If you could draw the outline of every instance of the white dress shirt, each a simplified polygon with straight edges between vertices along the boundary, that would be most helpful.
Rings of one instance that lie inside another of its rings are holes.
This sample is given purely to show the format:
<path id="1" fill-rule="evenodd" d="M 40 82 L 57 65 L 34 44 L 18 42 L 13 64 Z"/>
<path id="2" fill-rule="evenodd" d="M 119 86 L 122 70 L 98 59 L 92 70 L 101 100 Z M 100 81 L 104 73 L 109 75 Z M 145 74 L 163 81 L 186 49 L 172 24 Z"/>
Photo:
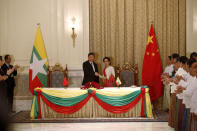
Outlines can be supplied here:
<path id="1" fill-rule="evenodd" d="M 180 80 L 180 83 L 179 81 L 178 86 L 180 86 L 186 88 L 188 84 L 187 81 L 187 80 L 189 76 L 188 77 L 189 73 L 184 70 L 184 69 L 180 67 L 177 71 L 175 75 L 178 76 L 182 76 L 184 80 Z M 183 99 L 183 94 L 182 93 L 175 95 L 179 98 L 177 99 Z"/>
<path id="2" fill-rule="evenodd" d="M 95 69 L 94 64 L 95 63 L 91 62 L 90 63 L 92 67 L 94 72 L 95 72 Z"/>
<path id="3" fill-rule="evenodd" d="M 169 65 L 166 67 L 165 68 L 164 73 L 168 73 L 169 77 L 170 75 L 171 77 L 174 70 L 174 65 L 172 64 L 170 65 Z"/>
<path id="4" fill-rule="evenodd" d="M 187 89 L 183 91 L 183 103 L 185 104 L 186 108 L 191 108 L 192 103 L 191 105 L 191 99 L 194 93 L 197 89 L 197 78 L 192 76 L 191 75 L 187 82 L 188 84 L 186 88 Z"/>

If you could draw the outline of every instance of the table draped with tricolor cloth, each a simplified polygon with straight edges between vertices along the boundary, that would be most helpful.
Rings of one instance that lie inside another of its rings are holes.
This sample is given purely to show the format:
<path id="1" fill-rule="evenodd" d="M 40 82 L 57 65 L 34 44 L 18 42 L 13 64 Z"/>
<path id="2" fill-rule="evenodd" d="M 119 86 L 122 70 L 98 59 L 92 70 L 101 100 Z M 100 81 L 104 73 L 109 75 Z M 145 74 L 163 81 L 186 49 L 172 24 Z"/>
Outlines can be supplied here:
<path id="1" fill-rule="evenodd" d="M 35 88 L 34 93 L 31 111 L 31 118 L 34 119 L 43 118 L 41 119 L 50 118 L 103 118 L 101 117 L 110 118 L 125 118 L 142 117 L 153 118 L 151 103 L 149 93 L 149 88 L 145 86 L 143 87 L 138 87 L 132 88 L 128 87 L 124 88 L 113 88 L 97 89 L 91 88 L 84 90 L 77 88 L 66 88 L 68 89 L 60 88 Z"/>

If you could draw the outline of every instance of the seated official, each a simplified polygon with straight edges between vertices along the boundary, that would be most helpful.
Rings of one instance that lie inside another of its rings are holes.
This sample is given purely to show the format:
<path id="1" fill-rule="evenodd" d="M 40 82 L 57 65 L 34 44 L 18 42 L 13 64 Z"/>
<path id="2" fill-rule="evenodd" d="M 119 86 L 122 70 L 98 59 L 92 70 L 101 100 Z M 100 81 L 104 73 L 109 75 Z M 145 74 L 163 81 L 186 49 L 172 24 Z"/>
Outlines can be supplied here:
<path id="1" fill-rule="evenodd" d="M 99 83 L 99 77 L 94 74 L 98 73 L 98 69 L 97 65 L 94 61 L 95 57 L 95 54 L 93 53 L 89 53 L 88 55 L 88 59 L 87 61 L 83 63 L 83 68 L 84 76 L 83 80 L 82 85 L 84 85 L 89 82 L 93 82 L 91 81 L 98 83 Z"/>
<path id="2" fill-rule="evenodd" d="M 11 62 L 11 56 L 9 55 L 5 55 L 5 62 L 2 67 L 2 69 L 6 74 L 8 77 L 8 79 L 6 79 L 7 87 L 8 85 L 7 92 L 8 99 L 9 111 L 12 112 L 13 112 L 13 100 L 14 92 L 14 88 L 16 85 L 15 86 L 15 81 L 14 76 L 18 75 L 17 74 L 17 70 L 18 66 L 14 65 L 16 66 L 14 66 L 10 64 Z"/>
<path id="3" fill-rule="evenodd" d="M 109 57 L 105 57 L 104 56 L 103 61 L 105 65 L 105 67 L 103 71 L 103 75 L 99 75 L 101 74 L 96 73 L 96 75 L 103 79 L 104 79 L 104 87 L 114 87 L 115 85 L 115 74 L 114 67 L 111 66 L 111 61 Z"/>

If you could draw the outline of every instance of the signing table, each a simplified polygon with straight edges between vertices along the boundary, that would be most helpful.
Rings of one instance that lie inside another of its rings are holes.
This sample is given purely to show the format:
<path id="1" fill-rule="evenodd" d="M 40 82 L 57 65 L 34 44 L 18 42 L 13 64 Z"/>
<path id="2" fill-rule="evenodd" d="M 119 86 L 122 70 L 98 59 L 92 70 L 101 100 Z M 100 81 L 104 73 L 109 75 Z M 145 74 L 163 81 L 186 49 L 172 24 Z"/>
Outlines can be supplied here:
<path id="1" fill-rule="evenodd" d="M 153 118 L 150 97 L 148 92 L 149 90 L 147 86 L 141 87 L 132 87 L 118 88 L 117 87 L 100 89 L 91 88 L 83 90 L 79 88 L 36 88 L 34 91 L 34 95 L 32 104 L 31 115 L 30 113 L 32 119 L 36 119 L 40 118 L 44 119 L 52 118 L 56 119 L 57 118 L 99 118 L 103 117 L 108 118 L 121 118 L 144 117 Z"/>

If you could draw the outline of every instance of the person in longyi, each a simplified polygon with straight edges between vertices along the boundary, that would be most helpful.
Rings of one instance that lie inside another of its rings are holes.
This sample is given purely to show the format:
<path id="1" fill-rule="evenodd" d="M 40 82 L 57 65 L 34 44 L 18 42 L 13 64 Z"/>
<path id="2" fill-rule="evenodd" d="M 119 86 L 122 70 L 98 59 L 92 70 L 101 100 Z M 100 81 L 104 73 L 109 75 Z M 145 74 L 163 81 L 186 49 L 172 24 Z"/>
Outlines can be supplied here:
<path id="1" fill-rule="evenodd" d="M 184 130 L 192 131 L 196 131 L 197 127 L 197 121 L 196 117 L 197 111 L 196 112 L 197 107 L 196 100 L 197 80 L 197 62 L 195 59 L 191 59 L 188 61 L 189 71 L 189 75 L 187 79 L 184 79 L 185 84 L 183 84 L 177 87 L 177 91 L 176 92 L 177 94 L 182 96 L 182 102 L 185 106 L 184 107 L 184 113 L 183 113 L 176 117 L 181 118 L 182 118 L 182 124 L 181 121 L 177 124 L 182 125 L 178 128 L 174 130 L 178 130 L 186 131 Z M 181 107 L 179 107 L 179 110 L 181 110 Z"/>
<path id="2" fill-rule="evenodd" d="M 170 86 L 170 91 L 171 93 L 170 98 L 170 102 L 169 113 L 168 124 L 170 127 L 174 127 L 175 116 L 175 112 L 174 108 L 175 110 L 176 99 L 176 95 L 175 91 L 176 87 L 175 81 L 174 83 L 176 77 L 175 74 L 178 69 L 178 65 L 177 67 L 178 63 L 179 59 L 180 59 L 179 54 L 174 53 L 173 55 L 172 53 L 172 63 L 174 66 L 174 70 L 171 77 L 167 76 L 165 79 L 167 85 L 168 83 Z"/>
<path id="3" fill-rule="evenodd" d="M 170 85 L 166 83 L 165 78 L 167 77 L 171 78 L 169 77 L 172 77 L 172 74 L 174 70 L 174 65 L 172 63 L 172 58 L 173 57 L 169 56 L 167 58 L 167 66 L 166 66 L 164 71 L 162 75 L 162 80 L 164 85 L 164 89 L 163 102 L 163 110 L 165 111 L 169 111 L 170 103 Z"/>
<path id="4" fill-rule="evenodd" d="M 105 57 L 104 56 L 103 61 L 105 65 L 105 67 L 103 71 L 103 75 L 101 75 L 97 73 L 96 72 L 96 76 L 98 76 L 103 79 L 104 79 L 104 87 L 114 87 L 115 85 L 115 74 L 114 67 L 111 66 L 111 61 L 109 57 Z"/>
<path id="5" fill-rule="evenodd" d="M 177 94 L 177 87 L 181 85 L 186 85 L 182 83 L 185 83 L 184 80 L 187 80 L 188 74 L 186 67 L 188 59 L 186 56 L 181 56 L 179 61 L 178 63 L 178 67 L 179 67 L 175 74 L 176 78 L 175 84 L 177 84 L 176 90 L 175 91 L 177 98 L 176 97 L 176 102 L 175 113 L 176 111 L 175 118 L 175 130 L 181 130 L 182 126 L 182 120 L 183 120 L 182 118 L 184 117 L 182 117 L 184 113 L 184 104 L 182 102 L 182 96 L 181 94 Z"/>

